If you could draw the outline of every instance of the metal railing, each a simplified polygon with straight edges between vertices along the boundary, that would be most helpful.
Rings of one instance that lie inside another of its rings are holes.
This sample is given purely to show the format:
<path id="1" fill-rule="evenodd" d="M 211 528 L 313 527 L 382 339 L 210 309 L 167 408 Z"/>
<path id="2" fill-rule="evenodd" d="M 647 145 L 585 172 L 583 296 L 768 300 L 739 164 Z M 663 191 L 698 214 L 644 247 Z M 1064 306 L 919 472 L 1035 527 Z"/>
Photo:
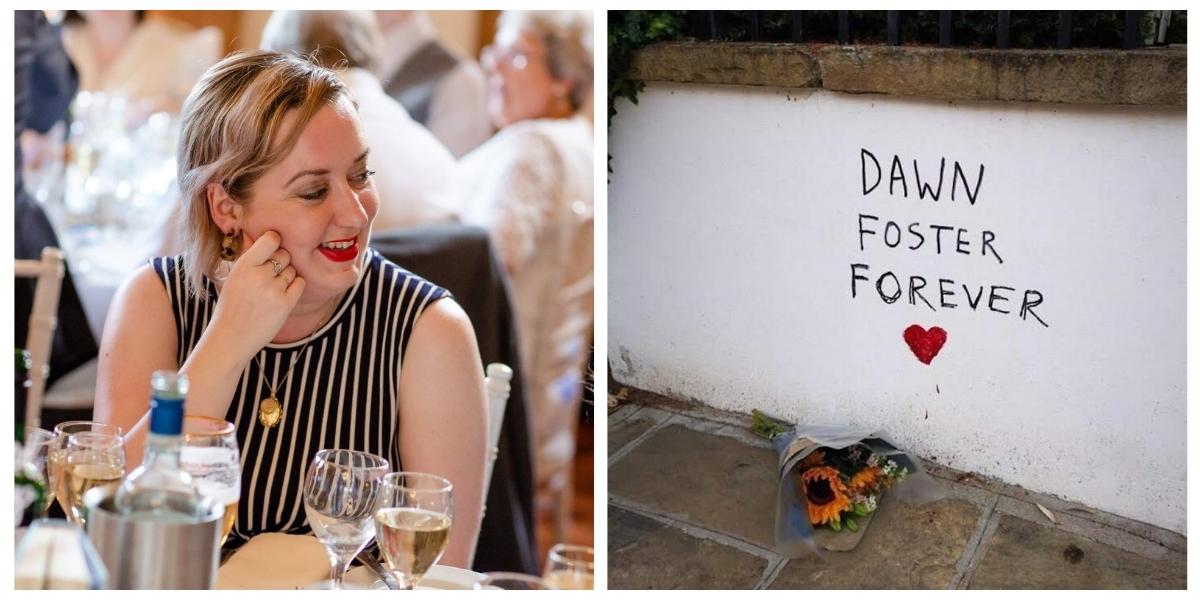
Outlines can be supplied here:
<path id="1" fill-rule="evenodd" d="M 836 23 L 836 43 L 843 45 L 862 41 L 852 11 L 690 11 L 691 18 L 690 29 L 694 37 L 706 40 L 726 39 L 730 41 L 777 41 L 799 43 L 818 41 L 831 41 L 828 36 L 831 13 Z M 1148 45 L 1166 44 L 1172 11 L 1151 11 L 1152 33 L 1146 36 L 1143 24 L 1146 11 L 1110 11 L 1110 17 L 1118 13 L 1123 22 L 1119 38 L 1108 36 L 1115 41 L 1097 46 L 1133 49 Z M 1025 45 L 1025 47 L 1050 47 L 1065 49 L 1073 47 L 1073 35 L 1079 23 L 1075 16 L 1088 11 L 1055 11 L 1056 29 L 1053 44 Z M 906 44 L 904 37 L 905 23 L 916 11 L 854 11 L 860 15 L 868 13 L 886 13 L 883 39 L 889 46 Z M 955 24 L 969 12 L 979 13 L 983 11 L 937 11 L 937 45 L 947 47 L 956 45 Z M 995 11 L 994 41 L 988 45 L 1002 50 L 1013 47 L 1013 12 L 1029 14 L 1033 11 Z M 764 33 L 768 12 L 772 20 L 774 35 L 769 38 Z M 824 30 L 826 36 L 812 36 L 810 21 L 817 21 L 818 28 Z M 726 25 L 730 16 L 737 14 L 739 22 L 736 32 Z M 790 16 L 790 27 L 780 27 L 785 12 Z M 863 24 L 878 34 L 878 25 Z M 786 39 L 779 34 L 787 31 Z"/>

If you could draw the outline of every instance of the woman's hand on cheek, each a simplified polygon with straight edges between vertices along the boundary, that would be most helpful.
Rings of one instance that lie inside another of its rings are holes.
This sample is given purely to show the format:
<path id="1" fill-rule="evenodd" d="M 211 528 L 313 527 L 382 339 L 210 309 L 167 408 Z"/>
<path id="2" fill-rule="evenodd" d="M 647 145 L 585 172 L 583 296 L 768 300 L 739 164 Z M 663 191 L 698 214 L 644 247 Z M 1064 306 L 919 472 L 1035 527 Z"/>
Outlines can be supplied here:
<path id="1" fill-rule="evenodd" d="M 275 337 L 300 299 L 305 287 L 305 282 L 290 264 L 290 255 L 280 247 L 281 238 L 275 231 L 267 231 L 256 239 L 246 236 L 247 248 L 236 261 L 220 292 L 212 324 L 220 328 L 223 337 L 234 342 L 235 351 L 244 353 L 244 358 L 248 360 Z"/>

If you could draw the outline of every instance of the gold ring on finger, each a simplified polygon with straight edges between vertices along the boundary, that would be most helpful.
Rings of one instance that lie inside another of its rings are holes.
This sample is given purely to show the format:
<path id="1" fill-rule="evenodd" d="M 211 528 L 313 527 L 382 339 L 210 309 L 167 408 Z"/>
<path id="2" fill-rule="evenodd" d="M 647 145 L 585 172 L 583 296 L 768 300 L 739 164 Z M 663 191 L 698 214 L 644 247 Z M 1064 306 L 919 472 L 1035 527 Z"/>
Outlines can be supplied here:
<path id="1" fill-rule="evenodd" d="M 279 276 L 285 267 L 278 261 L 272 258 L 267 260 L 273 264 L 274 274 L 275 276 Z"/>

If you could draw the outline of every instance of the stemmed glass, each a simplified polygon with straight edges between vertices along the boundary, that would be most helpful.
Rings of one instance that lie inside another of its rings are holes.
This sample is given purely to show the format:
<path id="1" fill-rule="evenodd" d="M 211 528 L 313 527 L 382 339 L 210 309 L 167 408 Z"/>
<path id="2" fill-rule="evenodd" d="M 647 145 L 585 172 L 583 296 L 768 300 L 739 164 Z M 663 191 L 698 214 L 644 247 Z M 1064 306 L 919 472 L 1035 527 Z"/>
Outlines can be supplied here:
<path id="1" fill-rule="evenodd" d="M 595 565 L 594 549 L 592 547 L 567 544 L 557 544 L 551 548 L 543 575 L 546 585 L 552 589 L 569 590 L 593 590 Z"/>
<path id="2" fill-rule="evenodd" d="M 45 503 L 46 512 L 57 496 L 65 514 L 69 512 L 62 490 L 64 469 L 66 464 L 67 446 L 69 438 L 72 434 L 83 432 L 96 432 L 115 436 L 123 440 L 123 432 L 120 427 L 108 424 L 86 421 L 67 421 L 58 424 L 54 429 L 54 439 L 47 451 L 48 475 L 49 483 Z"/>
<path id="3" fill-rule="evenodd" d="M 69 519 L 81 527 L 86 526 L 86 513 L 83 499 L 86 492 L 96 487 L 114 486 L 120 483 L 124 476 L 125 461 L 123 441 L 121 436 L 93 431 L 70 434 L 67 441 L 65 463 L 61 476 L 62 481 L 59 500 L 64 506 Z"/>
<path id="4" fill-rule="evenodd" d="M 224 420 L 196 415 L 187 415 L 183 421 L 184 441 L 180 457 L 181 468 L 191 475 L 196 486 L 202 494 L 224 504 L 225 510 L 223 515 L 221 545 L 225 543 L 235 523 L 241 492 L 241 476 L 240 453 L 234 425 Z"/>
<path id="5" fill-rule="evenodd" d="M 304 486 L 304 506 L 308 522 L 330 557 L 332 589 L 342 589 L 342 581 L 349 562 L 375 537 L 375 523 L 373 516 L 383 478 L 390 470 L 387 459 L 360 451 L 326 449 L 318 452 L 308 468 Z"/>
<path id="6" fill-rule="evenodd" d="M 400 472 L 387 475 L 384 480 L 375 515 L 378 542 L 383 555 L 402 588 L 411 590 L 442 555 L 447 543 L 453 518 L 453 487 L 447 479 L 432 474 L 412 472 Z"/>
<path id="7" fill-rule="evenodd" d="M 43 429 L 35 427 L 30 427 L 25 430 L 23 442 L 21 448 L 20 454 L 17 458 L 17 476 L 26 475 L 38 478 L 43 489 L 44 503 L 40 509 L 43 516 L 48 508 L 52 497 L 49 490 L 49 467 L 48 456 L 55 439 L 54 434 Z M 28 504 L 19 507 L 18 516 L 28 508 Z"/>

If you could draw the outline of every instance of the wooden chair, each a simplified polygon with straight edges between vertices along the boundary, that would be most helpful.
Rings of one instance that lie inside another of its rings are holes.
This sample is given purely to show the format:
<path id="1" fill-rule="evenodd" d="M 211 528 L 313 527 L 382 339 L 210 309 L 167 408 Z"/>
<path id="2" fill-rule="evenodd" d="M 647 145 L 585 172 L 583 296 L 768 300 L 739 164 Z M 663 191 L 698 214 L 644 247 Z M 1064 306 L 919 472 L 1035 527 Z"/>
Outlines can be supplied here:
<path id="1" fill-rule="evenodd" d="M 49 362 L 57 320 L 57 315 L 61 286 L 65 271 L 63 255 L 59 248 L 48 247 L 43 250 L 41 260 L 15 260 L 15 277 L 36 278 L 34 301 L 30 316 L 28 333 L 24 348 L 30 353 L 31 365 L 29 373 L 30 384 L 26 401 L 25 424 L 26 430 L 32 427 L 39 427 L 44 392 L 49 370 Z"/>

